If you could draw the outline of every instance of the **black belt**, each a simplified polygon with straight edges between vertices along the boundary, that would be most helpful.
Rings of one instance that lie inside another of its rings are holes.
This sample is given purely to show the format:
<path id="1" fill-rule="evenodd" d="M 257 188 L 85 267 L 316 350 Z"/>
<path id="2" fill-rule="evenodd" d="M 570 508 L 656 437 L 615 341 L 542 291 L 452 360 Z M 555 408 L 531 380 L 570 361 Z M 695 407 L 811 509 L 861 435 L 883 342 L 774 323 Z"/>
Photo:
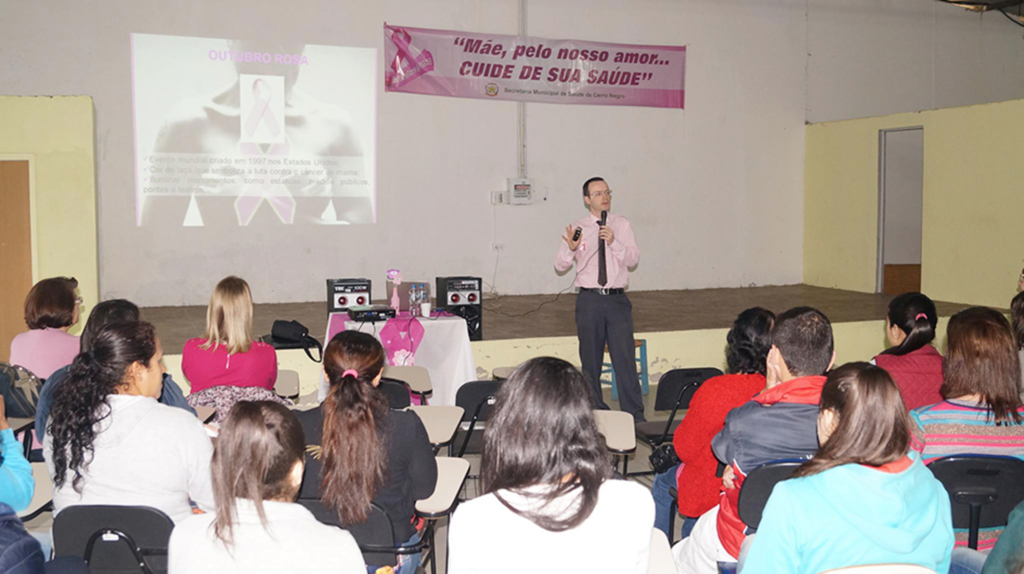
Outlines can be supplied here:
<path id="1" fill-rule="evenodd" d="M 590 292 L 595 293 L 601 295 L 620 295 L 625 293 L 625 289 L 621 288 L 592 288 L 580 287 L 579 290 L 581 292 Z"/>

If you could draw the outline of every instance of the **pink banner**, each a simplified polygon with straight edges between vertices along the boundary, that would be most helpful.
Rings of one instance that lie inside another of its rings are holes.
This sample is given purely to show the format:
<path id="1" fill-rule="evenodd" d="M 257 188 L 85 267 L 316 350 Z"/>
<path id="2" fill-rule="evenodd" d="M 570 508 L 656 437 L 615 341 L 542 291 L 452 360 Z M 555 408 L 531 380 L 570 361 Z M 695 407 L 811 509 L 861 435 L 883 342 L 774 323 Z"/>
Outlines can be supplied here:
<path id="1" fill-rule="evenodd" d="M 645 106 L 683 109 L 686 47 L 682 46 L 633 45 L 482 34 L 392 26 L 384 24 L 385 86 L 386 91 L 471 98 L 571 104 Z"/>

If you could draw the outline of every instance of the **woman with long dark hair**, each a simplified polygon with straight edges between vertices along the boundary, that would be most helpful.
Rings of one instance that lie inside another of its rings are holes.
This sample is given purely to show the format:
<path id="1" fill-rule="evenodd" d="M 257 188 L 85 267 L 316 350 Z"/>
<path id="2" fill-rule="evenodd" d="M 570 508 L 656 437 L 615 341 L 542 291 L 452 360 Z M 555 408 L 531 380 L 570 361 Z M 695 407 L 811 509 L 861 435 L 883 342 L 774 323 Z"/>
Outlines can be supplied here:
<path id="1" fill-rule="evenodd" d="M 57 393 L 52 404 L 44 447 L 48 469 L 55 487 L 53 500 L 56 514 L 69 506 L 83 504 L 140 505 L 158 508 L 177 523 L 192 514 L 190 499 L 202 510 L 213 509 L 213 500 L 209 466 L 213 448 L 209 436 L 194 415 L 182 409 L 170 407 L 156 402 L 162 387 L 162 350 L 152 325 L 145 322 L 122 322 L 106 325 L 92 337 L 91 348 L 76 357 L 65 385 L 75 392 Z"/>
<path id="2" fill-rule="evenodd" d="M 942 573 L 949 569 L 953 540 L 950 501 L 945 489 L 911 450 L 911 421 L 895 384 L 885 370 L 867 363 L 850 363 L 830 371 L 821 395 L 818 425 L 820 447 L 814 457 L 798 468 L 792 479 L 776 484 L 765 508 L 756 536 L 752 536 L 749 552 L 740 562 L 740 573 L 770 573 L 812 574 L 841 567 L 888 563 L 917 564 Z"/>
<path id="3" fill-rule="evenodd" d="M 87 353 L 92 347 L 92 341 L 96 334 L 106 325 L 119 322 L 140 320 L 140 309 L 133 303 L 124 299 L 114 299 L 101 302 L 94 306 L 83 329 L 80 340 L 80 350 Z M 54 396 L 60 392 L 69 376 L 71 369 L 70 364 L 53 373 L 46 381 L 40 391 L 36 406 L 35 421 L 35 432 L 38 437 L 44 437 Z M 162 375 L 162 391 L 157 400 L 162 404 L 183 409 L 195 415 L 195 412 L 188 404 L 181 389 L 168 373 Z"/>
<path id="4" fill-rule="evenodd" d="M 343 331 L 332 338 L 324 352 L 324 370 L 331 387 L 322 405 L 298 415 L 309 444 L 305 475 L 299 499 L 320 499 L 327 508 L 336 513 L 340 525 L 360 524 L 368 518 L 372 503 L 381 507 L 391 520 L 396 540 L 406 544 L 415 544 L 419 539 L 419 532 L 414 522 L 415 502 L 433 494 L 437 479 L 437 465 L 423 424 L 415 413 L 389 410 L 386 398 L 378 388 L 383 373 L 385 350 L 373 336 L 355 331 Z M 398 573 L 412 572 L 419 563 L 419 554 L 401 555 Z"/>
<path id="5" fill-rule="evenodd" d="M 221 426 L 211 467 L 217 511 L 193 517 L 174 528 L 169 547 L 170 572 L 188 574 L 214 573 L 275 574 L 283 572 L 334 572 L 348 574 L 364 574 L 366 570 L 360 551 L 349 532 L 319 523 L 310 511 L 294 502 L 300 488 L 304 466 L 305 439 L 296 415 L 282 405 L 272 402 L 238 402 Z"/>
<path id="6" fill-rule="evenodd" d="M 911 292 L 896 296 L 889 304 L 886 334 L 891 347 L 874 357 L 873 362 L 887 371 L 896 383 L 908 409 L 912 409 L 937 402 L 942 399 L 939 392 L 943 379 L 942 369 L 943 357 L 931 343 L 935 339 L 937 322 L 937 310 L 931 299 L 921 293 Z"/>
<path id="7" fill-rule="evenodd" d="M 683 516 L 682 537 L 686 538 L 698 518 L 718 504 L 722 481 L 717 475 L 718 462 L 710 448 L 711 440 L 723 429 L 726 417 L 731 410 L 742 405 L 766 387 L 766 359 L 772 345 L 771 333 L 776 317 L 771 311 L 757 307 L 743 311 L 736 319 L 727 335 L 726 358 L 728 373 L 705 381 L 693 396 L 685 416 L 673 434 L 673 445 L 682 465 L 656 476 L 652 488 L 656 509 L 655 527 L 668 534 L 671 501 L 670 487 L 677 486 L 678 496 L 678 512 Z"/>
<path id="8" fill-rule="evenodd" d="M 485 432 L 481 466 L 484 495 L 460 505 L 453 516 L 449 533 L 449 573 L 594 572 L 647 573 L 654 511 L 650 494 L 638 484 L 612 479 L 604 440 L 597 428 L 591 408 L 589 387 L 579 370 L 561 359 L 545 357 L 531 360 L 518 367 L 503 385 Z"/>
<path id="9" fill-rule="evenodd" d="M 958 454 L 977 454 L 1011 456 L 1024 459 L 1024 407 L 1020 398 L 1021 378 L 1018 350 L 1009 322 L 1000 312 L 983 307 L 967 308 L 951 317 L 947 327 L 947 352 L 944 363 L 944 381 L 940 391 L 943 401 L 913 410 L 911 416 L 923 431 L 924 444 L 922 458 L 926 464 L 940 457 Z M 988 550 L 993 547 L 1002 529 L 984 529 L 979 533 L 978 550 Z M 967 532 L 957 530 L 957 546 L 967 546 Z"/>

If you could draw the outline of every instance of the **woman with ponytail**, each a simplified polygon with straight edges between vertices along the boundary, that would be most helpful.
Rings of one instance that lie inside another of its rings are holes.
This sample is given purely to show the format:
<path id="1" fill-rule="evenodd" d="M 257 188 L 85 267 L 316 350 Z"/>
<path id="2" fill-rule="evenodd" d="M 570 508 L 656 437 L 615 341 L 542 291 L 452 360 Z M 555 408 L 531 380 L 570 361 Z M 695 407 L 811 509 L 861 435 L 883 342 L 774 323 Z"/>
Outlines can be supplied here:
<path id="1" fill-rule="evenodd" d="M 368 518 L 372 502 L 381 507 L 391 520 L 396 540 L 414 544 L 420 539 L 414 520 L 414 503 L 433 494 L 437 478 L 437 467 L 425 428 L 416 413 L 390 410 L 385 396 L 378 389 L 385 361 L 384 349 L 376 339 L 368 334 L 354 331 L 343 331 L 332 338 L 324 352 L 324 372 L 330 388 L 322 405 L 298 415 L 307 439 L 307 467 L 298 499 L 318 499 L 335 514 L 339 525 L 360 524 Z M 398 574 L 414 571 L 419 561 L 419 554 L 399 556 Z"/>
<path id="2" fill-rule="evenodd" d="M 949 497 L 942 485 L 922 463 L 920 455 L 910 449 L 912 437 L 910 416 L 891 377 L 883 370 L 867 363 L 850 363 L 830 371 L 821 393 L 817 429 L 820 446 L 815 456 L 797 469 L 793 478 L 776 484 L 766 505 L 756 535 L 748 536 L 749 554 L 740 557 L 740 574 L 776 573 L 811 574 L 845 567 L 878 564 L 916 564 L 937 572 L 948 572 L 954 540 Z"/>
<path id="3" fill-rule="evenodd" d="M 290 572 L 365 574 L 366 570 L 360 551 L 349 532 L 318 522 L 309 510 L 294 502 L 303 476 L 305 441 L 302 429 L 294 413 L 277 402 L 237 402 L 221 426 L 212 463 L 213 486 L 217 505 L 216 512 L 192 517 L 175 528 L 169 543 L 170 574 L 276 574 Z"/>
<path id="4" fill-rule="evenodd" d="M 908 410 L 942 401 L 939 390 L 943 381 L 943 357 L 932 344 L 936 334 L 937 314 L 935 305 L 931 299 L 920 293 L 913 292 L 899 295 L 890 302 L 887 318 L 886 334 L 891 347 L 873 359 L 874 363 L 887 371 L 896 383 Z"/>
<path id="5" fill-rule="evenodd" d="M 151 324 L 135 321 L 107 324 L 93 336 L 90 348 L 75 358 L 66 385 L 76 392 L 57 393 L 52 406 L 44 446 L 48 470 L 54 481 L 54 513 L 73 505 L 141 505 L 157 508 L 177 522 L 191 515 L 190 499 L 203 510 L 214 508 L 209 465 L 213 447 L 201 423 L 189 412 L 157 403 L 162 387 L 162 349 Z"/>

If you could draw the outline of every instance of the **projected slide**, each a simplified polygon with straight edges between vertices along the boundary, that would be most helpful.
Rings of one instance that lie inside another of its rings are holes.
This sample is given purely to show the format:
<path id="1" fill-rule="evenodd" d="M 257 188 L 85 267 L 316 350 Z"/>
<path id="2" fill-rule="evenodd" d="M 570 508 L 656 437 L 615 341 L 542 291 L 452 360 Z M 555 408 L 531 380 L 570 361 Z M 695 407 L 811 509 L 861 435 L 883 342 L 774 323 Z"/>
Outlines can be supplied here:
<path id="1" fill-rule="evenodd" d="M 141 34 L 132 34 L 132 61 L 135 144 L 136 223 L 143 226 L 176 227 L 207 226 L 338 225 L 375 222 L 375 122 L 377 75 L 376 49 Z"/>

